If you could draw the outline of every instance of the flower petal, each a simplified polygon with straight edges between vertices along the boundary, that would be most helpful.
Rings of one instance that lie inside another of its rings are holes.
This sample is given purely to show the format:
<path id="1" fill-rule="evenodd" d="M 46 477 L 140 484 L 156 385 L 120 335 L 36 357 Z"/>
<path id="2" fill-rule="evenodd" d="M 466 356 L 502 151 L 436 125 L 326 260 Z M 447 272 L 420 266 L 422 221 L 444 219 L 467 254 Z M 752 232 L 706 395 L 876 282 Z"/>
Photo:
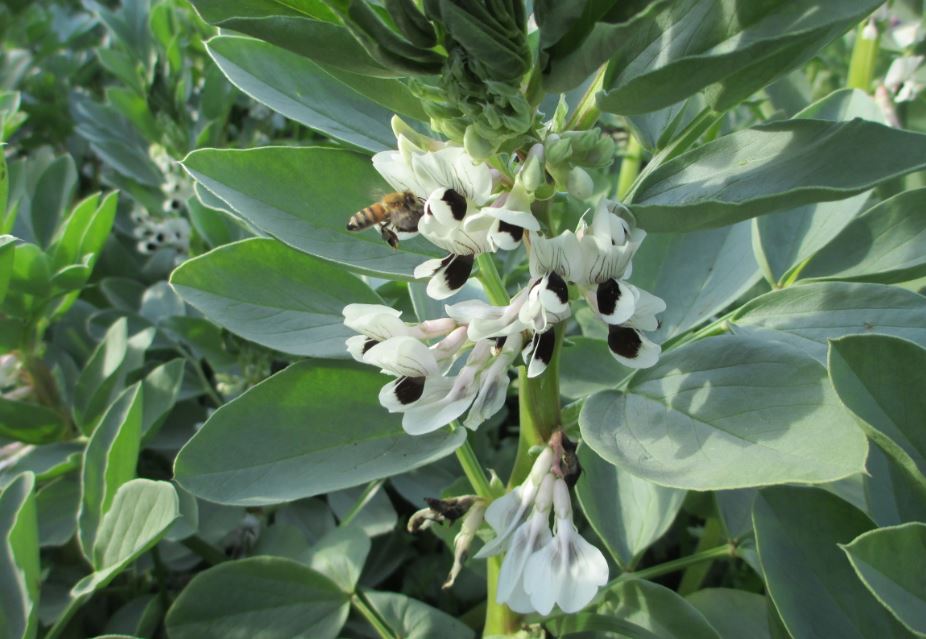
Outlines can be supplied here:
<path id="1" fill-rule="evenodd" d="M 400 152 L 391 150 L 377 153 L 373 156 L 372 160 L 374 167 L 391 186 L 398 191 L 410 191 L 421 198 L 428 195 L 412 168 L 408 165 Z"/>
<path id="2" fill-rule="evenodd" d="M 528 368 L 528 377 L 533 378 L 542 374 L 546 369 L 552 358 L 555 346 L 555 336 L 554 329 L 550 328 L 545 333 L 535 333 L 532 340 L 524 350 L 522 354 L 524 361 Z"/>
<path id="3" fill-rule="evenodd" d="M 596 291 L 596 304 L 598 312 L 603 320 L 608 324 L 616 325 L 624 323 L 633 316 L 636 306 L 636 297 L 632 288 L 618 280 L 610 279 L 598 285 Z"/>
<path id="4" fill-rule="evenodd" d="M 399 336 L 388 339 L 369 348 L 362 356 L 363 362 L 372 365 L 377 366 L 386 372 L 401 377 L 422 377 L 440 374 L 440 367 L 432 351 L 425 344 L 414 338 L 406 336 Z"/>
<path id="5" fill-rule="evenodd" d="M 426 291 L 431 298 L 439 300 L 445 299 L 453 295 L 466 284 L 472 271 L 474 260 L 474 255 L 458 255 L 452 254 L 440 261 L 439 266 L 434 272 L 427 286 Z M 416 269 L 416 276 L 419 270 Z"/>
<path id="6" fill-rule="evenodd" d="M 647 339 L 640 331 L 629 326 L 617 325 L 609 325 L 608 344 L 612 354 L 618 362 L 632 368 L 647 368 L 657 364 L 661 351 L 661 347 Z"/>

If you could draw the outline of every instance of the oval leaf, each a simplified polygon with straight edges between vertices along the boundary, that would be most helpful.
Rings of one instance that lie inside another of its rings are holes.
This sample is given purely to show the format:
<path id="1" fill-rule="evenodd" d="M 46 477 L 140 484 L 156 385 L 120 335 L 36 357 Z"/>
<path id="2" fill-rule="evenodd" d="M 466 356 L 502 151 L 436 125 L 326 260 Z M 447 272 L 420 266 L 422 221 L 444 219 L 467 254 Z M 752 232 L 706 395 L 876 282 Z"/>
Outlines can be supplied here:
<path id="1" fill-rule="evenodd" d="M 926 135 L 905 131 L 858 119 L 848 122 L 796 119 L 772 123 L 733 133 L 685 153 L 658 167 L 643 178 L 633 195 L 632 210 L 643 229 L 659 232 L 675 232 L 722 226 L 770 212 L 817 202 L 837 200 L 860 193 L 888 180 L 926 167 Z"/>
<path id="2" fill-rule="evenodd" d="M 900 526 L 875 530 L 864 533 L 843 548 L 859 577 L 872 594 L 907 628 L 921 636 L 926 636 L 926 524 L 918 522 Z"/>
<path id="3" fill-rule="evenodd" d="M 835 480 L 863 471 L 868 446 L 862 431 L 850 421 L 825 379 L 825 371 L 816 361 L 797 350 L 777 342 L 726 335 L 696 342 L 666 354 L 656 367 L 637 372 L 625 393 L 612 391 L 595 394 L 587 400 L 579 419 L 583 438 L 602 458 L 659 485 L 700 490 L 717 490 L 793 482 L 817 483 Z"/>
<path id="4" fill-rule="evenodd" d="M 171 639 L 301 639 L 334 639 L 346 620 L 349 608 L 348 595 L 342 592 L 327 578 L 296 562 L 282 558 L 256 557 L 221 564 L 195 576 L 173 604 L 166 618 L 167 631 Z"/>
<path id="5" fill-rule="evenodd" d="M 247 391 L 243 395 L 217 410 L 180 452 L 175 463 L 175 478 L 184 488 L 204 499 L 224 504 L 249 505 L 278 503 L 338 490 L 410 470 L 452 453 L 464 440 L 465 432 L 446 429 L 421 437 L 408 436 L 401 428 L 399 415 L 390 415 L 377 403 L 378 390 L 389 379 L 366 368 L 332 362 L 304 361 L 292 366 Z"/>
<path id="6" fill-rule="evenodd" d="M 248 150 L 202 150 L 191 153 L 184 161 L 185 168 L 210 191 L 232 206 L 249 224 L 303 252 L 367 273 L 409 279 L 418 264 L 437 255 L 436 249 L 421 238 L 402 242 L 400 251 L 396 252 L 373 230 L 353 234 L 345 229 L 349 217 L 376 200 L 377 195 L 391 190 L 374 169 L 368 157 L 349 151 L 320 148 L 267 147 Z"/>
<path id="7" fill-rule="evenodd" d="M 818 639 L 823 636 L 843 639 L 906 638 L 912 636 L 868 593 L 837 544 L 847 543 L 874 526 L 865 515 L 838 497 L 819 489 L 791 487 L 776 487 L 761 491 L 756 501 L 753 515 L 758 550 L 768 591 L 790 635 L 795 639 Z"/>
<path id="8" fill-rule="evenodd" d="M 301 253 L 273 239 L 254 238 L 224 246 L 183 263 L 171 276 L 171 284 L 184 299 L 216 323 L 245 338 L 281 352 L 313 357 L 346 357 L 345 339 L 355 333 L 343 325 L 342 308 L 352 302 L 375 304 L 382 301 L 366 284 L 342 268 Z"/>
<path id="9" fill-rule="evenodd" d="M 740 308 L 732 318 L 734 329 L 773 331 L 775 338 L 792 344 L 820 361 L 825 362 L 827 340 L 848 335 L 876 333 L 898 336 L 926 347 L 926 298 L 910 291 L 892 286 L 835 282 L 825 282 L 793 286 L 757 297 Z"/>

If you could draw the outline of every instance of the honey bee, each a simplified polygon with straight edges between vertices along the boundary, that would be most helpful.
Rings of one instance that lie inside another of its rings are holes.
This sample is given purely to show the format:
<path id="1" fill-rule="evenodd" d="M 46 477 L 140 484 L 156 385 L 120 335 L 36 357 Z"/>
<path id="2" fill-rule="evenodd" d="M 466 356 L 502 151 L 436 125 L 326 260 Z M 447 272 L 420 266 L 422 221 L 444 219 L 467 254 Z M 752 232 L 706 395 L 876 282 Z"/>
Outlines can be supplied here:
<path id="1" fill-rule="evenodd" d="M 413 233 L 418 231 L 418 224 L 423 214 L 423 204 L 422 200 L 409 191 L 388 193 L 378 202 L 371 205 L 352 215 L 347 224 L 347 230 L 352 231 L 364 230 L 378 224 L 382 238 L 393 248 L 397 248 L 399 243 L 397 232 Z"/>

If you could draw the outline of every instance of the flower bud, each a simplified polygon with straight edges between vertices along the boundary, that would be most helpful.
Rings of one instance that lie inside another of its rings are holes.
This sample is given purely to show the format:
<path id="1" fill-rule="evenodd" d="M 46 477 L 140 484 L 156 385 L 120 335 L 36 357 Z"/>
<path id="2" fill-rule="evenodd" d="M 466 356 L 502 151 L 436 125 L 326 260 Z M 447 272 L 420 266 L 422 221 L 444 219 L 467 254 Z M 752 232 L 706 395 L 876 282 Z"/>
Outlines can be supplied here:
<path id="1" fill-rule="evenodd" d="M 539 485 L 547 474 L 548 475 L 552 466 L 555 456 L 551 448 L 545 446 L 544 449 L 534 462 L 529 475 L 530 482 L 535 485 Z"/>
<path id="2" fill-rule="evenodd" d="M 556 481 L 553 475 L 548 473 L 543 479 L 538 489 L 534 502 L 534 511 L 541 513 L 548 513 L 552 506 L 554 497 L 554 488 Z"/>
<path id="3" fill-rule="evenodd" d="M 542 144 L 534 144 L 530 150 L 522 166 L 517 178 L 527 192 L 534 193 L 539 187 L 545 183 L 544 162 L 544 148 Z"/>
<path id="4" fill-rule="evenodd" d="M 559 478 L 555 480 L 553 487 L 553 507 L 557 518 L 562 519 L 572 519 L 572 513 L 571 500 L 568 486 L 564 480 Z"/>
<path id="5" fill-rule="evenodd" d="M 568 162 L 572 155 L 572 148 L 571 141 L 566 138 L 559 138 L 551 143 L 548 139 L 545 145 L 546 161 L 548 165 L 555 166 L 563 165 Z"/>
<path id="6" fill-rule="evenodd" d="M 590 198 L 594 192 L 594 183 L 591 177 L 585 170 L 580 167 L 575 167 L 569 172 L 566 185 L 569 193 L 574 197 L 581 200 Z"/>
<path id="7" fill-rule="evenodd" d="M 482 162 L 489 158 L 495 151 L 493 144 L 476 132 L 476 128 L 472 125 L 467 127 L 463 137 L 463 146 L 467 153 L 472 157 L 475 162 Z"/>

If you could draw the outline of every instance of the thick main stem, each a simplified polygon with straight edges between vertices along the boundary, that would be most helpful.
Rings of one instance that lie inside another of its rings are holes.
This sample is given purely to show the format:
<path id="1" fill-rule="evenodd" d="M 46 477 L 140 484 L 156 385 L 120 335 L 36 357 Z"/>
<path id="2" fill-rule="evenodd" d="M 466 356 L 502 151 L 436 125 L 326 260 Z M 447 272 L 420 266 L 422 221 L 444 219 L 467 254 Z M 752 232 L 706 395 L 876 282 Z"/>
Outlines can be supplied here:
<path id="1" fill-rule="evenodd" d="M 563 334 L 564 324 L 560 323 L 554 327 L 556 338 L 553 356 L 545 372 L 536 378 L 528 378 L 526 367 L 519 367 L 519 402 L 520 424 L 518 451 L 508 485 L 511 489 L 523 482 L 529 474 L 533 461 L 529 453 L 532 447 L 546 444 L 552 434 L 561 424 L 561 414 L 558 363 Z"/>

